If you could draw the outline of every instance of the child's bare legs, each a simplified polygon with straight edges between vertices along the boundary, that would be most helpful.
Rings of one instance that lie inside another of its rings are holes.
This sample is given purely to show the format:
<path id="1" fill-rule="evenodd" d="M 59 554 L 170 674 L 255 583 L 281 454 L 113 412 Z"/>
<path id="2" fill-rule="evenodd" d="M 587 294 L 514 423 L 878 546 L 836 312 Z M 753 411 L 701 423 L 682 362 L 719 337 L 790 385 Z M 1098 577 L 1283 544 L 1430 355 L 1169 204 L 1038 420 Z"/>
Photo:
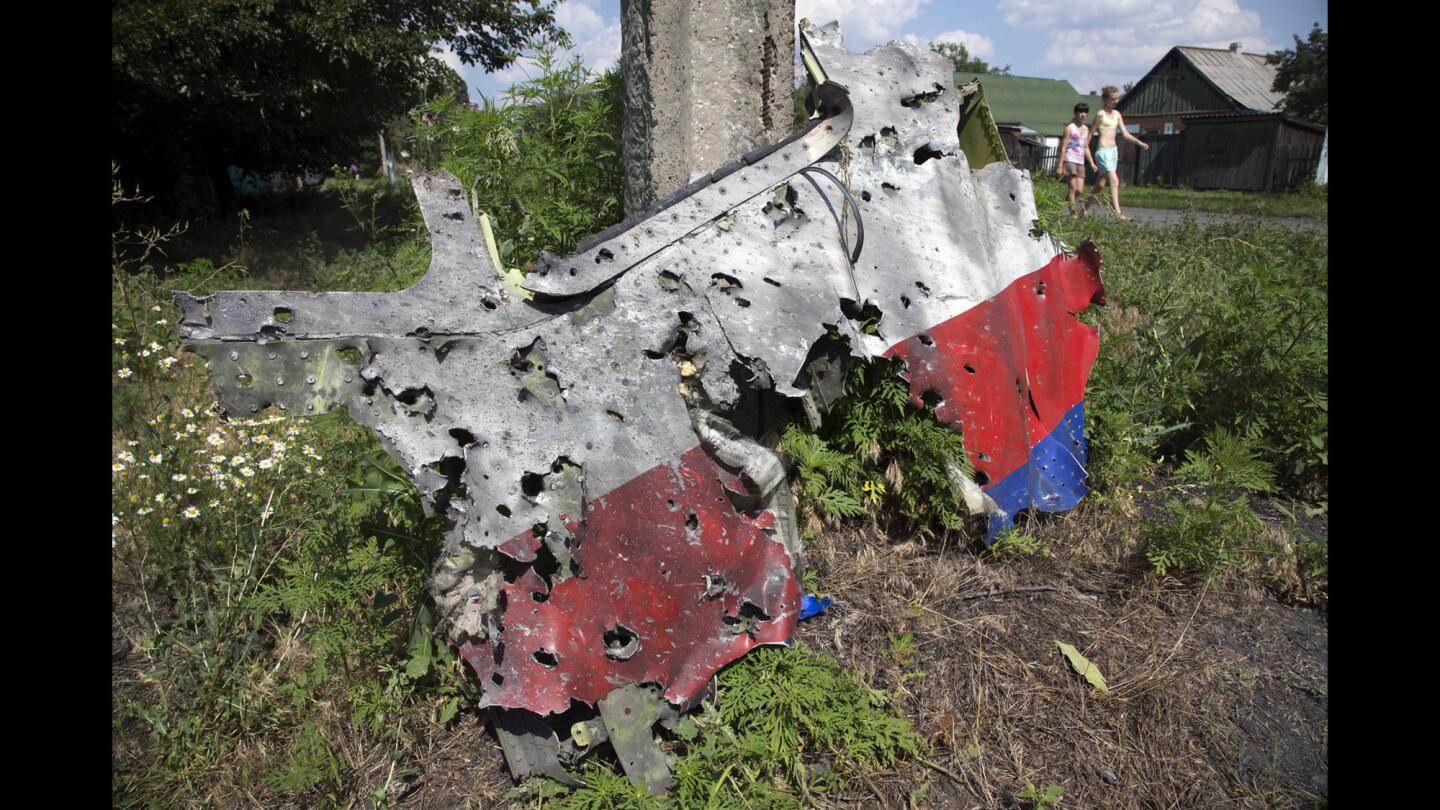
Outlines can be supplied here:
<path id="1" fill-rule="evenodd" d="M 1116 216 L 1123 219 L 1126 218 L 1120 207 L 1118 188 L 1120 184 L 1117 172 L 1112 172 L 1108 173 L 1106 178 L 1109 182 L 1111 200 Z"/>
<path id="2" fill-rule="evenodd" d="M 1081 193 L 1083 184 L 1083 179 L 1070 176 L 1066 178 L 1067 186 L 1067 211 L 1073 215 L 1076 210 L 1075 204 Z"/>
<path id="3" fill-rule="evenodd" d="M 1100 193 L 1100 189 L 1106 185 L 1109 174 L 1102 175 L 1098 178 L 1095 186 L 1087 197 L 1084 204 L 1085 212 L 1088 214 L 1091 203 L 1096 201 Z"/>

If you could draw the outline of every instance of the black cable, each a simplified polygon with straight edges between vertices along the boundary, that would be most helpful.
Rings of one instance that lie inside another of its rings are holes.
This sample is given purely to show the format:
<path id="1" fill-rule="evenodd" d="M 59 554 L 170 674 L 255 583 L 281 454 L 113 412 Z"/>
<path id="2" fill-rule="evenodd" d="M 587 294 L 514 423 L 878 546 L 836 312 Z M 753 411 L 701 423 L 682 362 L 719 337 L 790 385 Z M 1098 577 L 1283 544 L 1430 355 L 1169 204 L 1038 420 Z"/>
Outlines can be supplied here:
<path id="1" fill-rule="evenodd" d="M 864 229 L 862 216 L 856 202 L 848 189 L 834 174 L 825 169 L 812 165 L 800 170 L 800 174 L 804 175 L 825 201 L 840 229 L 842 243 L 846 248 L 848 257 L 852 265 L 857 263 L 863 249 L 864 239 Z M 854 212 L 857 231 L 857 237 L 853 253 L 848 250 L 848 242 L 839 217 L 835 212 L 827 197 L 807 173 L 812 172 L 817 172 L 828 178 L 841 192 L 850 208 Z"/>

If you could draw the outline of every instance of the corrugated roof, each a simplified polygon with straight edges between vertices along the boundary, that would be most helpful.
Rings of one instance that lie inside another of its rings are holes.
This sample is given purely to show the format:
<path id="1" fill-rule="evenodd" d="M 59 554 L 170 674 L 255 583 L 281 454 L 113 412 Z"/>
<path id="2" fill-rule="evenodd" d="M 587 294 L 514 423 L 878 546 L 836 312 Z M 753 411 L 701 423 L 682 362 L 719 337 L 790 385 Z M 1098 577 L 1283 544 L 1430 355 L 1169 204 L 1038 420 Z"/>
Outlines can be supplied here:
<path id="1" fill-rule="evenodd" d="M 1228 50 L 1177 45 L 1176 49 L 1199 71 L 1222 91 L 1246 109 L 1272 113 L 1283 98 L 1283 94 L 1271 90 L 1277 71 L 1276 66 L 1267 64 L 1264 55 L 1234 52 Z"/>
<path id="2" fill-rule="evenodd" d="M 986 101 L 997 124 L 1018 124 L 1032 129 L 1044 136 L 1059 137 L 1073 117 L 1073 107 L 1080 102 L 1088 103 L 1092 114 L 1101 108 L 1099 95 L 1081 95 L 1067 80 L 962 72 L 956 72 L 954 76 L 957 86 L 975 79 L 980 79 Z"/>

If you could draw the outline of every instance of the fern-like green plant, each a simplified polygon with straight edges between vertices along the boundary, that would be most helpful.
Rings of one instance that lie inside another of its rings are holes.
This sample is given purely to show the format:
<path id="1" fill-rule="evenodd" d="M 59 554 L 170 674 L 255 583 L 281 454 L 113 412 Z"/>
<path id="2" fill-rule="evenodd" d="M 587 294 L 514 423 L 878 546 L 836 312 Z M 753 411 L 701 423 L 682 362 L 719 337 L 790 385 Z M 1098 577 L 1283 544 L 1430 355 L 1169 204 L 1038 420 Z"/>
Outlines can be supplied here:
<path id="1" fill-rule="evenodd" d="M 901 360 L 881 360 L 854 366 L 847 377 L 846 396 L 831 410 L 821 431 L 815 433 L 799 423 L 790 423 L 782 435 L 781 449 L 796 462 L 796 491 L 803 502 L 834 522 L 869 514 L 894 513 L 911 525 L 929 529 L 960 529 L 967 515 L 961 498 L 951 487 L 948 469 L 953 466 L 970 475 L 962 436 L 936 420 L 932 409 L 911 403 L 909 385 L 900 375 L 904 368 Z"/>
<path id="2" fill-rule="evenodd" d="M 1274 467 L 1261 459 L 1258 439 L 1254 434 L 1242 435 L 1218 427 L 1204 435 L 1204 452 L 1189 451 L 1186 462 L 1177 470 L 1177 478 L 1198 486 L 1204 494 L 1194 499 L 1170 499 L 1167 503 L 1167 521 L 1150 521 L 1146 533 L 1150 539 L 1145 554 L 1158 573 L 1214 573 L 1235 562 L 1238 553 L 1260 534 L 1261 525 L 1247 503 L 1246 492 L 1270 492 L 1275 486 Z"/>

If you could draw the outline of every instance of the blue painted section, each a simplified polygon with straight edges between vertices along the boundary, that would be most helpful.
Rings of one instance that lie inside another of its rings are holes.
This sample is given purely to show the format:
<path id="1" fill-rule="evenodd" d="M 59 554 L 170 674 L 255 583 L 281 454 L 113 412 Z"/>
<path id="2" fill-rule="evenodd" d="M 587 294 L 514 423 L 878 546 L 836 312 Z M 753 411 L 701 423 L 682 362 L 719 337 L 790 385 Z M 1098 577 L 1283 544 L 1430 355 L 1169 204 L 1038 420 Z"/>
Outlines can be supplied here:
<path id="1" fill-rule="evenodd" d="M 1032 507 L 1047 512 L 1063 511 L 1075 507 L 1088 491 L 1086 484 L 1088 449 L 1084 436 L 1084 400 L 1067 412 L 1053 431 L 1031 448 L 1028 462 L 985 490 L 1005 513 L 1005 517 L 991 516 L 985 544 L 993 543 L 998 533 L 1011 526 L 1018 510 Z"/>
<path id="2" fill-rule="evenodd" d="M 799 615 L 798 620 L 803 621 L 821 613 L 833 603 L 830 597 L 818 598 L 813 595 L 805 595 L 802 600 L 801 610 Z"/>

